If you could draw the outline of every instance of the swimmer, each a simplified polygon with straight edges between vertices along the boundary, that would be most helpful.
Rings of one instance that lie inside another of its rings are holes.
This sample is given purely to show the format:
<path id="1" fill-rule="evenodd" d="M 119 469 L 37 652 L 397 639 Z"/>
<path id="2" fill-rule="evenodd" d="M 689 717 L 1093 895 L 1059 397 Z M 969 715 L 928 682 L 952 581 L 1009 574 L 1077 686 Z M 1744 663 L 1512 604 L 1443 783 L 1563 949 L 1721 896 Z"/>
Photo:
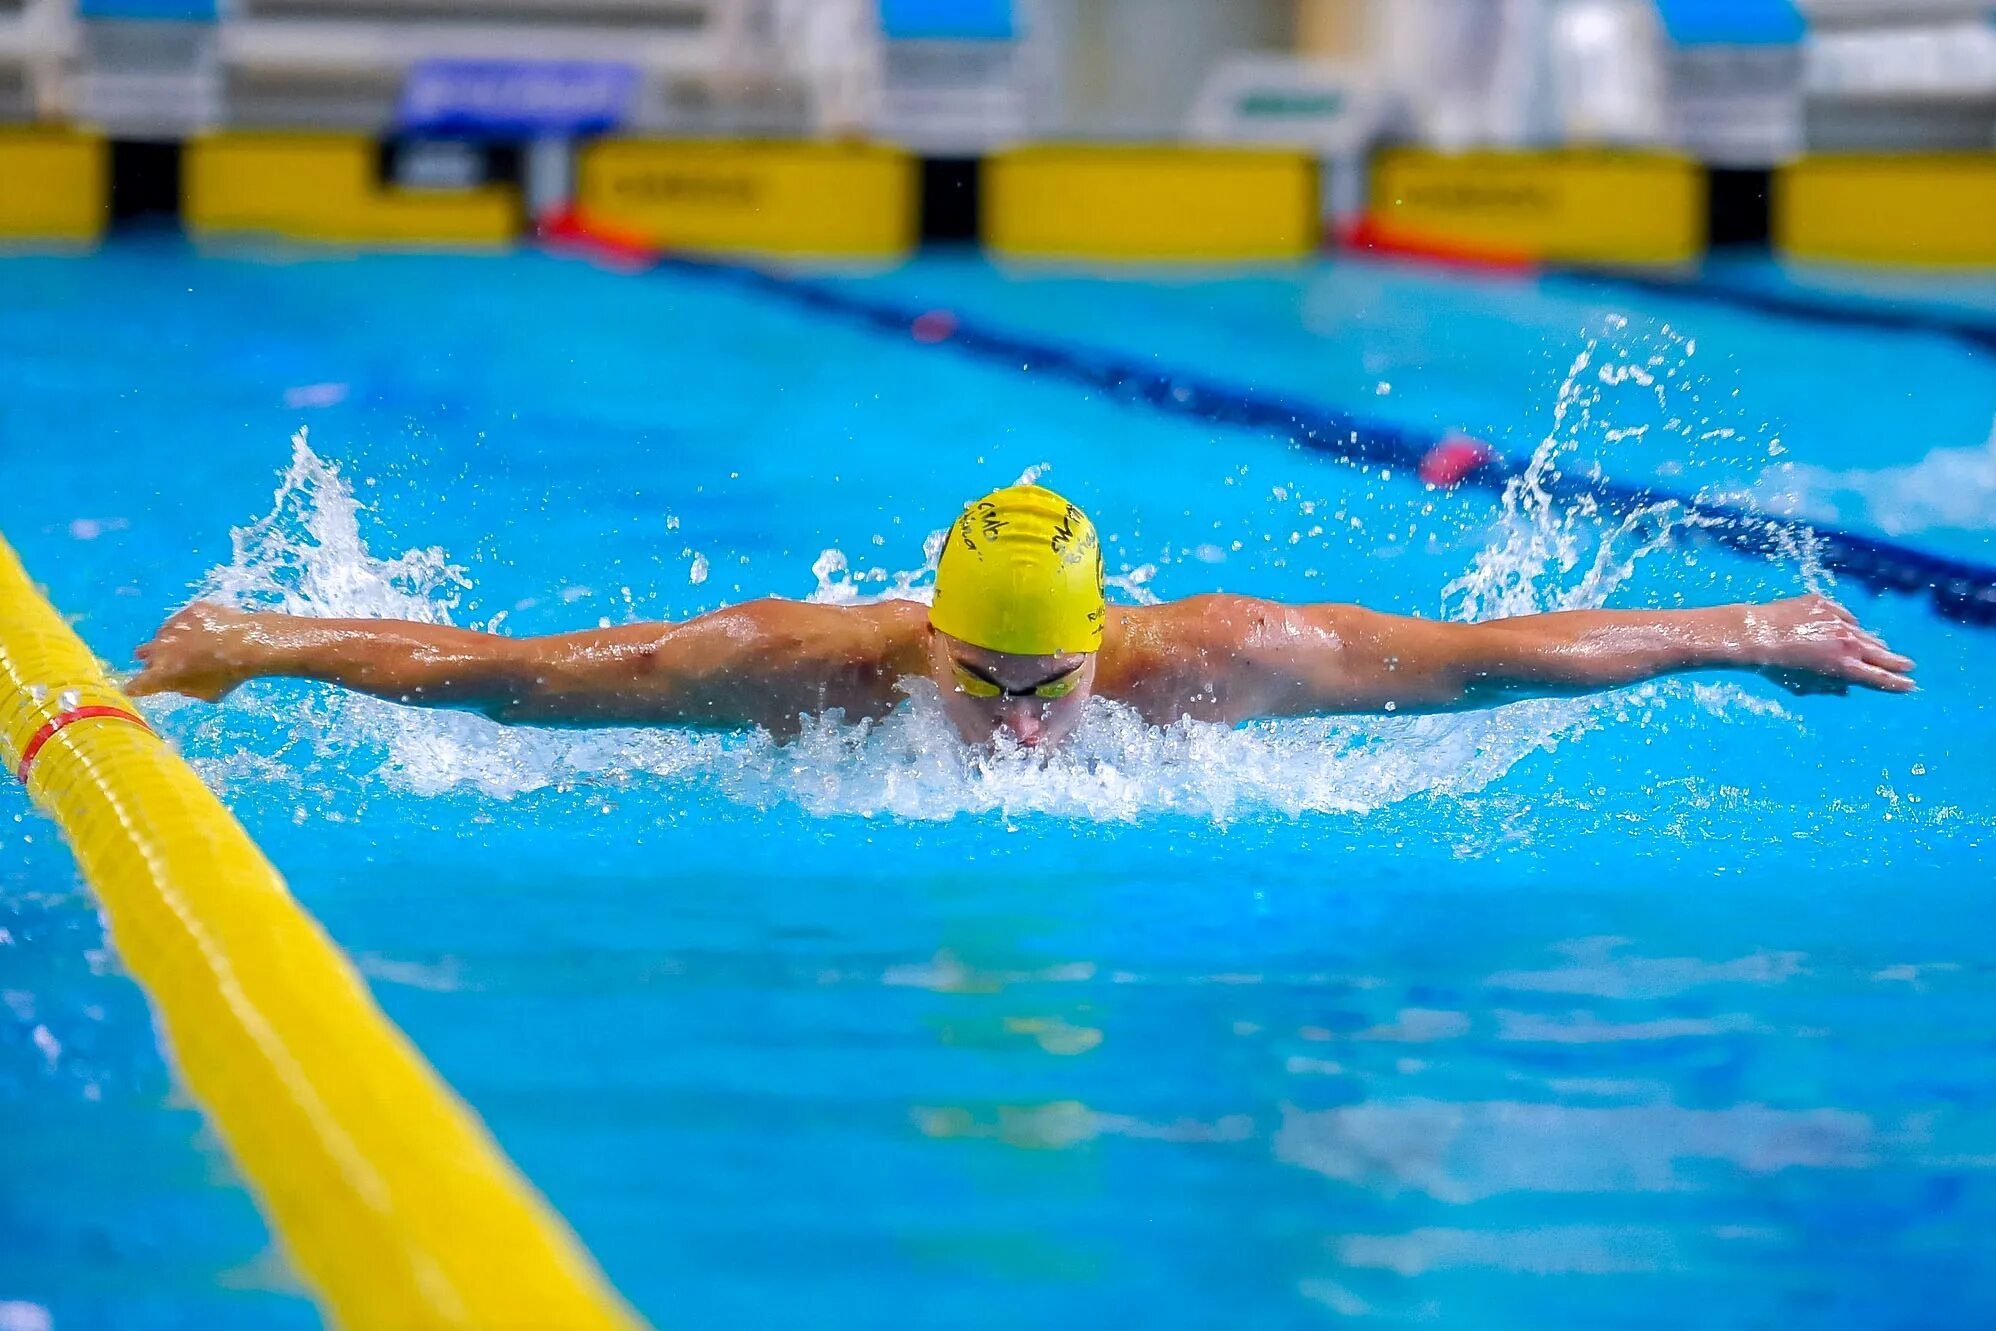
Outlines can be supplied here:
<path id="1" fill-rule="evenodd" d="M 1564 611 L 1469 624 L 1402 617 L 1342 604 L 1287 604 L 1238 594 L 1209 594 L 1152 606 L 1107 606 L 1099 535 L 1081 511 L 1047 488 L 1021 484 L 979 498 L 949 527 L 936 574 L 934 606 L 904 600 L 848 607 L 759 599 L 677 623 L 643 623 L 524 639 L 414 622 L 297 617 L 194 603 L 175 614 L 135 653 L 143 668 L 126 686 L 133 695 L 173 692 L 214 701 L 248 680 L 271 677 L 314 679 L 406 704 L 474 709 L 504 723 L 753 727 L 793 735 L 804 716 L 840 710 L 848 719 L 885 716 L 909 694 L 909 681 L 930 680 L 964 740 L 977 745 L 1007 734 L 1022 747 L 1054 746 L 1072 731 L 1092 696 L 1127 705 L 1152 724 L 1357 712 L 1433 713 L 1622 687 L 1671 673 L 1712 670 L 1754 671 L 1797 693 L 1844 693 L 1851 685 L 1892 693 L 1912 691 L 1911 663 L 1823 596 L 1685 610 Z"/>

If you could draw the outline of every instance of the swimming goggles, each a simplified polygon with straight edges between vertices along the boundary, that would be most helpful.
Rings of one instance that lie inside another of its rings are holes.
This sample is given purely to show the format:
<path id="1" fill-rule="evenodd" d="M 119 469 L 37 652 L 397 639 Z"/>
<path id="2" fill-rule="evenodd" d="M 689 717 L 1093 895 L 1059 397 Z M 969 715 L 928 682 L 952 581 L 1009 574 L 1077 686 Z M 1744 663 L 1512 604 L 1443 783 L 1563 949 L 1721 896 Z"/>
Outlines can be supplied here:
<path id="1" fill-rule="evenodd" d="M 1063 675 L 1026 689 L 1009 689 L 969 668 L 952 657 L 950 662 L 957 684 L 965 694 L 979 699 L 1008 698 L 1035 698 L 1043 700 L 1055 700 L 1072 694 L 1081 683 L 1081 667 L 1078 665 Z"/>

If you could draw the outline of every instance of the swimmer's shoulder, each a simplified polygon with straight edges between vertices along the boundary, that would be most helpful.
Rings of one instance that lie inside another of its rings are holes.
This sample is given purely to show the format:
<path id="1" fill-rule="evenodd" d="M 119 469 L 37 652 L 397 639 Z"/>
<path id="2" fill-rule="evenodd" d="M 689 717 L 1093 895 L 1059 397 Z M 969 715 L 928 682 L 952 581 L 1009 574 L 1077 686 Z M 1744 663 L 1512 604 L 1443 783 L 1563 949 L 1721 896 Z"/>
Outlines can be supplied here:
<path id="1" fill-rule="evenodd" d="M 1307 608 L 1250 596 L 1215 593 L 1147 606 L 1109 608 L 1102 663 L 1098 666 L 1098 693 L 1131 704 L 1152 724 L 1167 724 L 1184 716 L 1233 724 L 1262 710 L 1259 683 L 1283 656 L 1307 616 Z"/>
<path id="2" fill-rule="evenodd" d="M 1098 665 L 1097 690 L 1105 696 L 1132 703 L 1145 713 L 1175 718 L 1190 693 L 1204 686 L 1200 663 L 1228 638 L 1229 598 L 1200 596 L 1148 605 L 1107 607 L 1102 648 Z"/>
<path id="3" fill-rule="evenodd" d="M 1226 593 L 1210 593 L 1144 606 L 1109 606 L 1105 631 L 1105 653 L 1136 658 L 1167 658 L 1239 649 L 1286 620 L 1293 607 L 1260 598 Z"/>
<path id="4" fill-rule="evenodd" d="M 895 640 L 921 638 L 927 631 L 929 606 L 917 601 L 896 599 L 841 608 L 858 622 L 866 624 L 875 631 Z"/>
<path id="5" fill-rule="evenodd" d="M 928 605 L 910 600 L 887 600 L 880 602 L 843 608 L 852 618 L 852 623 L 863 633 L 867 647 L 885 663 L 908 669 L 918 669 L 927 656 Z"/>
<path id="6" fill-rule="evenodd" d="M 776 653 L 795 659 L 819 659 L 852 662 L 877 660 L 884 664 L 898 660 L 925 645 L 927 606 L 910 601 L 890 601 L 860 605 L 835 605 L 771 597 L 727 607 L 689 621 L 685 628 L 716 639 L 730 641 L 760 653 Z"/>

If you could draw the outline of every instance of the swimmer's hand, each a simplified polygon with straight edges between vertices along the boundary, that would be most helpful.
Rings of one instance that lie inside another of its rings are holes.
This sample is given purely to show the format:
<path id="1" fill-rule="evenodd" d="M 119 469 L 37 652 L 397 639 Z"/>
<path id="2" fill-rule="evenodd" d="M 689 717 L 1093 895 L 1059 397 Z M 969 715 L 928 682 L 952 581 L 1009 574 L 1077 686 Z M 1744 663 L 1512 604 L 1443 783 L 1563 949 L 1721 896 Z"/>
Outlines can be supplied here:
<path id="1" fill-rule="evenodd" d="M 1851 611 L 1824 596 L 1808 595 L 1764 604 L 1737 607 L 1740 621 L 1736 641 L 1742 664 L 1750 664 L 1794 694 L 1846 694 L 1851 685 L 1892 693 L 1912 692 L 1916 686 L 1910 675 L 1915 662 L 1891 650 L 1879 637 L 1861 626 Z"/>
<path id="2" fill-rule="evenodd" d="M 143 668 L 123 686 L 131 696 L 174 692 L 214 703 L 257 672 L 256 615 L 209 603 L 196 601 L 177 612 L 160 627 L 150 641 L 139 646 L 134 653 Z"/>

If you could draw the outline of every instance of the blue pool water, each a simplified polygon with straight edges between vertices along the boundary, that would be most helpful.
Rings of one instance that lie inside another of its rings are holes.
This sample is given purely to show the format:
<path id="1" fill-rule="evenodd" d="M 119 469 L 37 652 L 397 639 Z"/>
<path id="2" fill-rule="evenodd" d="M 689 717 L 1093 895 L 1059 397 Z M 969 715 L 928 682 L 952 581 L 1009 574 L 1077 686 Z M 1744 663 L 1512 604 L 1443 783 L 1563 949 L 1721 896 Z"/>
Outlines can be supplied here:
<path id="1" fill-rule="evenodd" d="M 920 700 L 869 732 L 826 724 L 788 748 L 749 735 L 511 730 L 286 684 L 252 685 L 220 707 L 162 702 L 154 719 L 216 785 L 413 1038 L 659 1325 L 1310 1327 L 1681 1327 L 1962 1328 L 1996 1318 L 1996 921 L 1987 868 L 1996 813 L 1995 634 L 1942 623 L 1914 600 L 1851 595 L 1854 608 L 1921 664 L 1915 696 L 1792 700 L 1757 681 L 1712 677 L 1448 719 L 1373 718 L 1153 732 L 1105 709 L 1045 767 L 962 753 Z M 1755 561 L 1677 542 L 1666 514 L 1633 525 L 1420 486 L 683 277 L 615 275 L 569 258 L 214 257 L 135 239 L 88 258 L 0 260 L 0 530 L 114 664 L 193 591 L 313 611 L 437 617 L 524 633 L 694 613 L 746 595 L 861 597 L 922 585 L 923 542 L 967 496 L 1037 468 L 1095 514 L 1125 597 L 1231 589 L 1436 615 L 1779 596 L 1824 582 L 1805 559 Z M 1664 295 L 1352 262 L 1234 277 L 1013 272 L 942 256 L 839 284 L 1436 430 L 1465 429 L 1512 453 L 1826 518 L 1959 556 L 1996 562 L 1996 362 L 1955 338 L 1814 323 Z M 317 1325 L 240 1185 L 181 1097 L 55 832 L 13 794 L 0 800 L 0 1326 L 269 1328 Z"/>

